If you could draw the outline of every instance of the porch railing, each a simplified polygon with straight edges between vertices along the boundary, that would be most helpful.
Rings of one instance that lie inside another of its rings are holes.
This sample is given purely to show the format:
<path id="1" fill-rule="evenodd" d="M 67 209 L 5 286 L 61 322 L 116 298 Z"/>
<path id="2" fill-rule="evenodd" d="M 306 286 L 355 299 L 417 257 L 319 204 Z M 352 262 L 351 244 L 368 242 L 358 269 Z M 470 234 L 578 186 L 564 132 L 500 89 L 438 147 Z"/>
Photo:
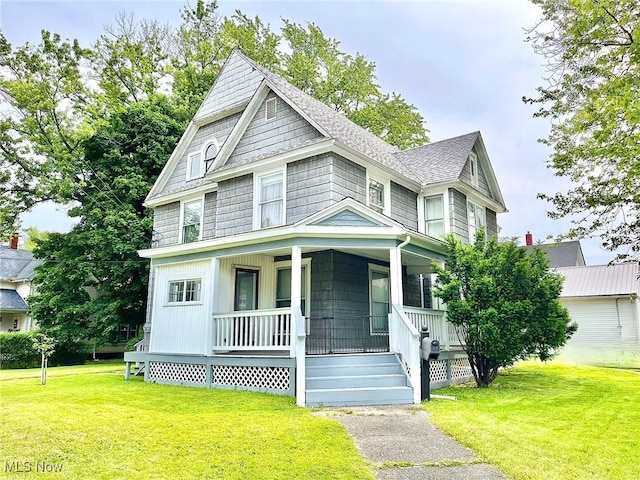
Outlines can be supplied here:
<path id="1" fill-rule="evenodd" d="M 385 352 L 389 351 L 388 316 L 375 316 L 365 315 L 363 316 L 314 317 L 307 318 L 307 328 L 306 353 L 310 355 L 317 354 L 346 353 L 364 353 Z"/>
<path id="2" fill-rule="evenodd" d="M 454 325 L 446 321 L 445 312 L 441 310 L 431 310 L 404 306 L 404 311 L 411 322 L 419 332 L 425 325 L 429 332 L 430 339 L 439 339 L 442 349 L 448 350 L 452 348 L 460 348 L 461 345 Z"/>
<path id="3" fill-rule="evenodd" d="M 268 310 L 248 311 L 214 314 L 212 320 L 212 342 L 211 351 L 218 351 L 287 350 L 293 352 L 296 343 L 292 341 L 293 327 L 291 309 L 285 308 Z"/>
<path id="4" fill-rule="evenodd" d="M 393 305 L 391 317 L 396 321 L 391 321 L 390 330 L 390 336 L 393 340 L 393 345 L 391 345 L 391 350 L 399 354 L 404 368 L 411 384 L 414 390 L 414 403 L 420 403 L 421 399 L 421 395 L 420 388 L 421 384 L 420 377 L 420 335 L 418 330 L 412 323 L 401 307 Z"/>

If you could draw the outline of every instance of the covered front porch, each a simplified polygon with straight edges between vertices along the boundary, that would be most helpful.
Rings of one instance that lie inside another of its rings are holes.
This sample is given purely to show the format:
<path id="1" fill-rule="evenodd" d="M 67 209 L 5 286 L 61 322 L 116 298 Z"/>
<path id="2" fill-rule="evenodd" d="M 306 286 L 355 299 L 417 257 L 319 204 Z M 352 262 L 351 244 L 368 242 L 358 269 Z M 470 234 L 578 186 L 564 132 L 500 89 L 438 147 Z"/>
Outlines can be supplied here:
<path id="1" fill-rule="evenodd" d="M 282 393 L 294 391 L 298 404 L 306 405 L 316 385 L 335 385 L 327 388 L 335 393 L 338 389 L 333 381 L 338 377 L 350 382 L 350 372 L 360 370 L 363 376 L 352 381 L 361 382 L 392 376 L 395 383 L 401 377 L 405 391 L 410 390 L 409 402 L 420 403 L 420 330 L 426 326 L 432 338 L 440 339 L 444 351 L 455 351 L 458 338 L 446 322 L 444 309 L 431 297 L 432 264 L 443 261 L 443 244 L 438 240 L 413 232 L 377 213 L 360 211 L 356 219 L 350 208 L 364 209 L 346 201 L 297 225 L 194 245 L 178 257 L 171 249 L 154 251 L 151 282 L 155 283 L 151 328 L 138 356 L 145 355 L 148 362 L 145 374 L 149 381 L 180 381 L 182 370 L 197 372 L 198 384 L 270 391 L 267 380 L 276 370 L 281 377 L 277 383 L 288 386 Z M 319 358 L 356 357 L 356 367 L 341 363 L 331 367 Z M 383 387 L 369 385 L 366 393 L 374 401 Z M 168 360 L 172 354 L 182 358 L 174 364 Z M 314 373 L 313 381 L 307 380 L 307 373 Z M 193 367 L 175 366 L 181 362 Z"/>

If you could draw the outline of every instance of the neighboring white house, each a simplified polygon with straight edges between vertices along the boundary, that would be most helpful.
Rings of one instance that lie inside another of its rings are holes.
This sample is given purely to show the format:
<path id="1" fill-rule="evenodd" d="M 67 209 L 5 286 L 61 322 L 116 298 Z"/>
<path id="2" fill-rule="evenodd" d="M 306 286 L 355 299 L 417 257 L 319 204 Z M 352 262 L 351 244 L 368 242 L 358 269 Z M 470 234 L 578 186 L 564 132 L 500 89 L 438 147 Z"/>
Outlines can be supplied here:
<path id="1" fill-rule="evenodd" d="M 33 292 L 31 281 L 33 277 L 35 268 L 42 262 L 34 258 L 30 251 L 18 248 L 18 237 L 15 233 L 11 238 L 8 246 L 0 245 L 0 332 L 8 332 L 27 331 L 34 328 L 28 304 L 28 298 Z"/>
<path id="2" fill-rule="evenodd" d="M 300 405 L 334 405 L 420 402 L 419 328 L 428 325 L 431 337 L 441 339 L 444 352 L 431 369 L 434 383 L 470 377 L 470 367 L 443 312 L 432 300 L 429 287 L 432 263 L 444 261 L 443 233 L 452 233 L 466 242 L 482 227 L 490 234 L 498 233 L 497 215 L 507 210 L 479 131 L 405 151 L 398 150 L 236 51 L 230 56 L 147 197 L 145 205 L 154 209 L 154 242 L 139 254 L 151 260 L 146 335 L 137 352 L 124 353 L 128 367 L 134 362 L 143 363 L 146 381 L 224 388 L 240 388 L 294 395 Z"/>
<path id="3" fill-rule="evenodd" d="M 578 325 L 578 329 L 562 350 L 558 358 L 562 362 L 590 365 L 600 365 L 635 368 L 640 368 L 640 314 L 638 296 L 640 289 L 638 263 L 625 263 L 610 265 L 565 267 L 556 269 L 565 279 L 560 301 L 569 311 L 571 317 Z"/>

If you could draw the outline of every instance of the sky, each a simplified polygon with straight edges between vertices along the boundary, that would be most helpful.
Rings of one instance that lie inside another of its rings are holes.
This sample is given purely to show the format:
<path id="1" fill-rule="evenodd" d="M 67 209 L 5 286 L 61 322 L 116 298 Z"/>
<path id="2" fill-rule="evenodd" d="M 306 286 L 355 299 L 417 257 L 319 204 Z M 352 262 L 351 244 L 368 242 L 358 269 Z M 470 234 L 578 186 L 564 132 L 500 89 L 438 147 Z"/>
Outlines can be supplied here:
<path id="1" fill-rule="evenodd" d="M 540 17 L 539 9 L 526 0 L 368 1 L 219 1 L 219 10 L 221 16 L 232 15 L 237 8 L 250 17 L 258 16 L 274 30 L 279 30 L 283 18 L 299 23 L 314 22 L 328 36 L 338 40 L 343 51 L 352 54 L 358 52 L 376 64 L 377 81 L 383 91 L 399 93 L 425 117 L 431 142 L 480 130 L 509 212 L 498 216 L 502 237 L 519 237 L 523 244 L 525 232 L 530 231 L 536 241 L 566 233 L 570 225 L 568 220 L 550 220 L 546 213 L 551 207 L 547 202 L 536 198 L 538 193 L 551 194 L 568 189 L 568 180 L 556 177 L 545 165 L 551 151 L 537 140 L 548 136 L 549 120 L 532 118 L 535 108 L 522 103 L 522 96 L 534 97 L 536 87 L 544 85 L 544 60 L 533 52 L 531 45 L 525 42 L 525 29 L 536 24 Z M 181 23 L 179 11 L 186 1 L 160 0 L 136 1 L 60 1 L 0 0 L 0 28 L 13 46 L 39 42 L 41 29 L 59 33 L 63 38 L 76 38 L 85 46 L 89 46 L 122 11 L 134 14 L 136 19 L 151 18 L 174 25 Z M 46 205 L 23 217 L 23 229 L 33 224 L 42 230 L 67 231 L 72 223 L 65 216 L 63 207 Z M 587 264 L 606 264 L 615 256 L 602 249 L 598 239 L 581 241 Z"/>

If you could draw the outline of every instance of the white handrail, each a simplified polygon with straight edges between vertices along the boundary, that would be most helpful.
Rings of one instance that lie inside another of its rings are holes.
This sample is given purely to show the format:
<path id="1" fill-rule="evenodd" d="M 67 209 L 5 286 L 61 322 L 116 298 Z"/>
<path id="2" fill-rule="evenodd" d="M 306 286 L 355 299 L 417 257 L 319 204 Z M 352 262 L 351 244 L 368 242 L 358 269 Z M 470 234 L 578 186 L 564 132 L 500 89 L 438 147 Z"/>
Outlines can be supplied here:
<path id="1" fill-rule="evenodd" d="M 401 355 L 403 366 L 407 372 L 411 385 L 414 391 L 414 403 L 418 404 L 421 402 L 420 359 L 420 334 L 404 312 L 402 306 L 397 305 L 393 305 L 392 309 L 394 318 L 391 324 L 392 331 L 390 338 L 394 338 L 392 350 Z"/>
<path id="2" fill-rule="evenodd" d="M 212 315 L 212 351 L 229 350 L 290 350 L 295 347 L 292 344 L 292 311 L 288 308 L 222 313 Z"/>

